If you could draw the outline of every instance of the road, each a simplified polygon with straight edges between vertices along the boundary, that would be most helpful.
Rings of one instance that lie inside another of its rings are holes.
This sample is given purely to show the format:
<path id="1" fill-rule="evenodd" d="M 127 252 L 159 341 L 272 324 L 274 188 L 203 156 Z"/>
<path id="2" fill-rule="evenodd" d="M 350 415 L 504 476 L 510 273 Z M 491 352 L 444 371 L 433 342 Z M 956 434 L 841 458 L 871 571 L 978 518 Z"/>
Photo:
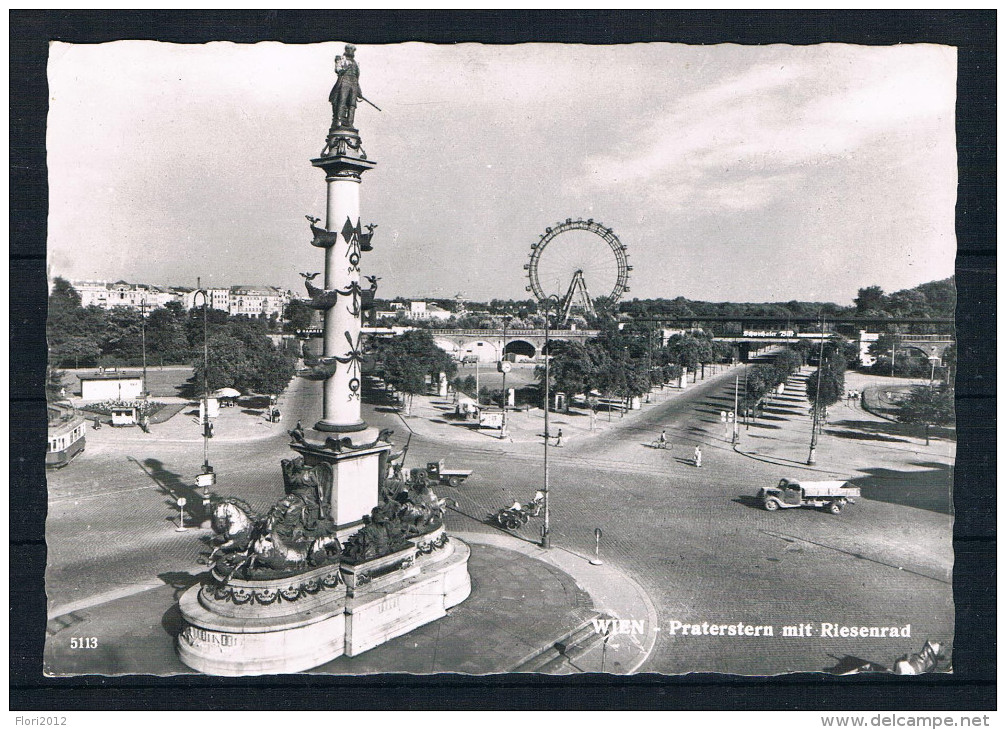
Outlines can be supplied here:
<path id="1" fill-rule="evenodd" d="M 708 380 L 601 437 L 550 450 L 553 549 L 592 553 L 595 526 L 603 529 L 602 558 L 635 578 L 651 596 L 660 617 L 655 648 L 642 670 L 672 673 L 701 670 L 755 674 L 821 670 L 835 663 L 833 656 L 852 654 L 887 664 L 909 650 L 918 650 L 927 638 L 953 643 L 951 517 L 944 512 L 866 498 L 836 516 L 808 508 L 768 513 L 744 498 L 790 473 L 806 479 L 831 477 L 735 453 L 724 437 L 718 411 L 732 406 L 732 379 L 723 376 Z M 175 495 L 199 498 L 188 485 L 202 460 L 202 444 L 154 442 L 133 448 L 88 449 L 87 457 L 50 477 L 48 590 L 52 609 L 92 596 L 177 580 L 177 572 L 196 569 L 206 532 L 175 532 Z M 458 502 L 448 519 L 449 530 L 493 530 L 483 518 L 514 499 L 527 500 L 541 485 L 541 457 L 506 454 L 496 442 L 483 447 L 441 444 L 417 435 L 413 437 L 406 467 L 442 457 L 452 466 L 474 470 L 474 475 L 456 490 L 445 486 L 437 492 Z M 220 475 L 217 492 L 241 496 L 263 509 L 283 492 L 279 460 L 290 455 L 285 432 L 273 437 L 250 444 L 211 442 L 211 460 Z M 911 626 L 911 638 L 856 639 L 815 636 L 779 638 L 783 626 L 811 622 L 818 634 L 820 621 L 852 626 Z M 772 625 L 775 637 L 671 635 L 672 620 L 689 623 Z M 288 422 L 317 420 L 319 405 L 310 386 L 293 393 L 286 407 Z M 396 429 L 395 442 L 404 443 L 408 428 L 398 415 L 364 406 L 369 424 Z M 742 446 L 773 435 L 771 421 L 743 435 Z M 664 427 L 673 447 L 665 452 L 647 446 Z M 704 442 L 703 468 L 691 466 L 692 442 Z M 540 522 L 532 521 L 518 536 L 537 541 Z M 800 411 L 799 402 L 778 404 L 779 413 Z M 560 427 L 565 416 L 556 414 L 553 423 Z"/>

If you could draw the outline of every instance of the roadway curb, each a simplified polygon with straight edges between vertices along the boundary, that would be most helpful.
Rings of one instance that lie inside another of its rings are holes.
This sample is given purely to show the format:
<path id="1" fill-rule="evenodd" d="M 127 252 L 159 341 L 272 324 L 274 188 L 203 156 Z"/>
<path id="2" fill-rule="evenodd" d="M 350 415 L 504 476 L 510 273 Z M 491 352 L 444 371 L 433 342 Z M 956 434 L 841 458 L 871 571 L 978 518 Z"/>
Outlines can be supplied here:
<path id="1" fill-rule="evenodd" d="M 573 578 L 577 585 L 589 594 L 594 603 L 594 609 L 600 614 L 607 614 L 614 618 L 630 618 L 635 607 L 642 606 L 646 614 L 646 620 L 651 628 L 641 644 L 626 648 L 625 673 L 635 673 L 649 657 L 655 647 L 659 617 L 653 602 L 639 583 L 623 571 L 609 563 L 599 566 L 590 565 L 589 558 L 567 548 L 554 546 L 550 551 L 512 536 L 460 531 L 451 531 L 450 534 L 472 544 L 482 544 L 515 551 L 553 566 Z M 540 654 L 553 650 L 554 644 L 550 643 L 541 647 Z M 607 588 L 609 595 L 606 599 L 603 588 Z M 575 629 L 570 635 L 575 633 L 580 629 Z"/>
<path id="2" fill-rule="evenodd" d="M 840 471 L 821 468 L 814 466 L 802 465 L 777 457 L 759 454 L 755 454 L 742 451 L 737 445 L 733 445 L 733 451 L 742 456 L 753 460 L 776 465 L 790 469 L 798 469 L 832 475 L 842 475 L 846 473 Z M 845 476 L 850 479 L 855 477 Z"/>

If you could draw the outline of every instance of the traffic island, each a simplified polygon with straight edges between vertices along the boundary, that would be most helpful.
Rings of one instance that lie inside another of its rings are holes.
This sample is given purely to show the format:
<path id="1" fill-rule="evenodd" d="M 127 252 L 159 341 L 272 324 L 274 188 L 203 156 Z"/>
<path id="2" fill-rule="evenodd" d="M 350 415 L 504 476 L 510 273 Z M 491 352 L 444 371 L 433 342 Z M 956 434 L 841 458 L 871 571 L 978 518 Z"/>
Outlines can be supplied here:
<path id="1" fill-rule="evenodd" d="M 605 621 L 607 613 L 598 609 L 581 576 L 574 576 L 560 567 L 512 548 L 517 541 L 501 536 L 508 546 L 484 543 L 478 535 L 464 535 L 472 550 L 467 563 L 473 589 L 471 596 L 447 611 L 444 617 L 389 640 L 357 656 L 344 655 L 308 671 L 312 674 L 436 673 L 443 672 L 486 674 L 518 671 L 559 672 L 600 670 L 601 638 L 594 628 L 594 620 Z M 197 673 L 181 661 L 174 647 L 178 635 L 187 630 L 175 596 L 192 588 L 178 582 L 92 606 L 75 608 L 72 612 L 50 618 L 43 662 L 47 676 L 151 674 L 160 676 Z M 83 636 L 96 637 L 97 648 L 86 651 L 71 647 L 71 639 Z M 597 574 L 617 592 L 627 593 L 615 576 Z M 645 655 L 637 652 L 621 664 L 631 670 Z M 607 656 L 607 671 L 618 671 L 610 645 Z M 186 580 L 197 588 L 209 577 L 204 573 Z M 565 658 L 555 662 L 561 651 L 582 669 L 573 668 Z M 435 551 L 428 556 L 438 562 L 448 562 Z"/>

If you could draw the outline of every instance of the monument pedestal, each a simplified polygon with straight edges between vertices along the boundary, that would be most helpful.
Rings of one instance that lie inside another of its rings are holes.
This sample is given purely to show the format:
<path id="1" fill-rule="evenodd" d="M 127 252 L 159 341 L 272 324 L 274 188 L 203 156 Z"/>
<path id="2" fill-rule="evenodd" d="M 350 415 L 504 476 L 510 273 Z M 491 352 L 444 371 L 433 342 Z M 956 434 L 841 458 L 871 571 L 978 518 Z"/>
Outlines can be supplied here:
<path id="1" fill-rule="evenodd" d="M 296 672 L 312 668 L 343 655 L 345 646 L 345 614 L 346 588 L 335 564 L 281 580 L 232 580 L 225 584 L 213 574 L 209 582 L 189 588 L 180 598 L 179 607 L 187 626 L 178 637 L 179 658 L 187 665 L 206 674 L 222 676 L 242 676 Z"/>
<path id="2" fill-rule="evenodd" d="M 379 501 L 380 488 L 387 473 L 387 460 L 393 447 L 383 439 L 383 434 L 376 429 L 368 428 L 352 434 L 333 434 L 312 430 L 305 431 L 303 438 L 290 446 L 303 456 L 305 467 L 312 467 L 322 463 L 330 465 L 332 473 L 331 513 L 338 529 L 338 538 L 342 541 L 361 526 L 363 516 L 369 514 Z"/>
<path id="3" fill-rule="evenodd" d="M 346 603 L 345 652 L 346 656 L 356 656 L 391 639 L 445 616 L 448 609 L 460 603 L 471 594 L 471 582 L 467 567 L 471 549 L 462 541 L 444 537 L 439 546 L 426 555 L 418 554 L 414 547 L 406 551 L 394 573 L 389 574 L 387 565 L 373 561 L 351 568 L 355 574 L 354 587 L 348 590 Z M 348 566 L 344 565 L 342 573 L 345 577 Z"/>
<path id="4" fill-rule="evenodd" d="M 414 539 L 409 548 L 357 565 L 327 566 L 285 580 L 232 580 L 225 584 L 212 573 L 209 582 L 186 590 L 178 604 L 187 626 L 178 637 L 179 656 L 186 665 L 210 675 L 241 676 L 299 672 L 319 666 L 343 655 L 355 656 L 446 615 L 448 609 L 464 601 L 472 592 L 468 566 L 470 547 L 456 538 L 448 539 L 442 528 Z"/>

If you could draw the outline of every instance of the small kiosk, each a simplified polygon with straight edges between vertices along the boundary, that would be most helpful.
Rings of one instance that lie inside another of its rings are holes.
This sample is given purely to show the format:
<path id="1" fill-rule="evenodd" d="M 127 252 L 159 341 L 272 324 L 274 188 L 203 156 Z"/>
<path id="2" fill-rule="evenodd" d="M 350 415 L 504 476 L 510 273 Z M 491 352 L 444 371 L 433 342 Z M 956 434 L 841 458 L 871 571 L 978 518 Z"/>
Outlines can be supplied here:
<path id="1" fill-rule="evenodd" d="M 115 406 L 111 408 L 111 424 L 113 427 L 124 426 L 130 426 L 138 424 L 138 408 L 134 406 Z"/>
<path id="2" fill-rule="evenodd" d="M 503 410 L 498 408 L 484 408 L 480 410 L 479 421 L 480 428 L 502 430 L 504 421 Z"/>

